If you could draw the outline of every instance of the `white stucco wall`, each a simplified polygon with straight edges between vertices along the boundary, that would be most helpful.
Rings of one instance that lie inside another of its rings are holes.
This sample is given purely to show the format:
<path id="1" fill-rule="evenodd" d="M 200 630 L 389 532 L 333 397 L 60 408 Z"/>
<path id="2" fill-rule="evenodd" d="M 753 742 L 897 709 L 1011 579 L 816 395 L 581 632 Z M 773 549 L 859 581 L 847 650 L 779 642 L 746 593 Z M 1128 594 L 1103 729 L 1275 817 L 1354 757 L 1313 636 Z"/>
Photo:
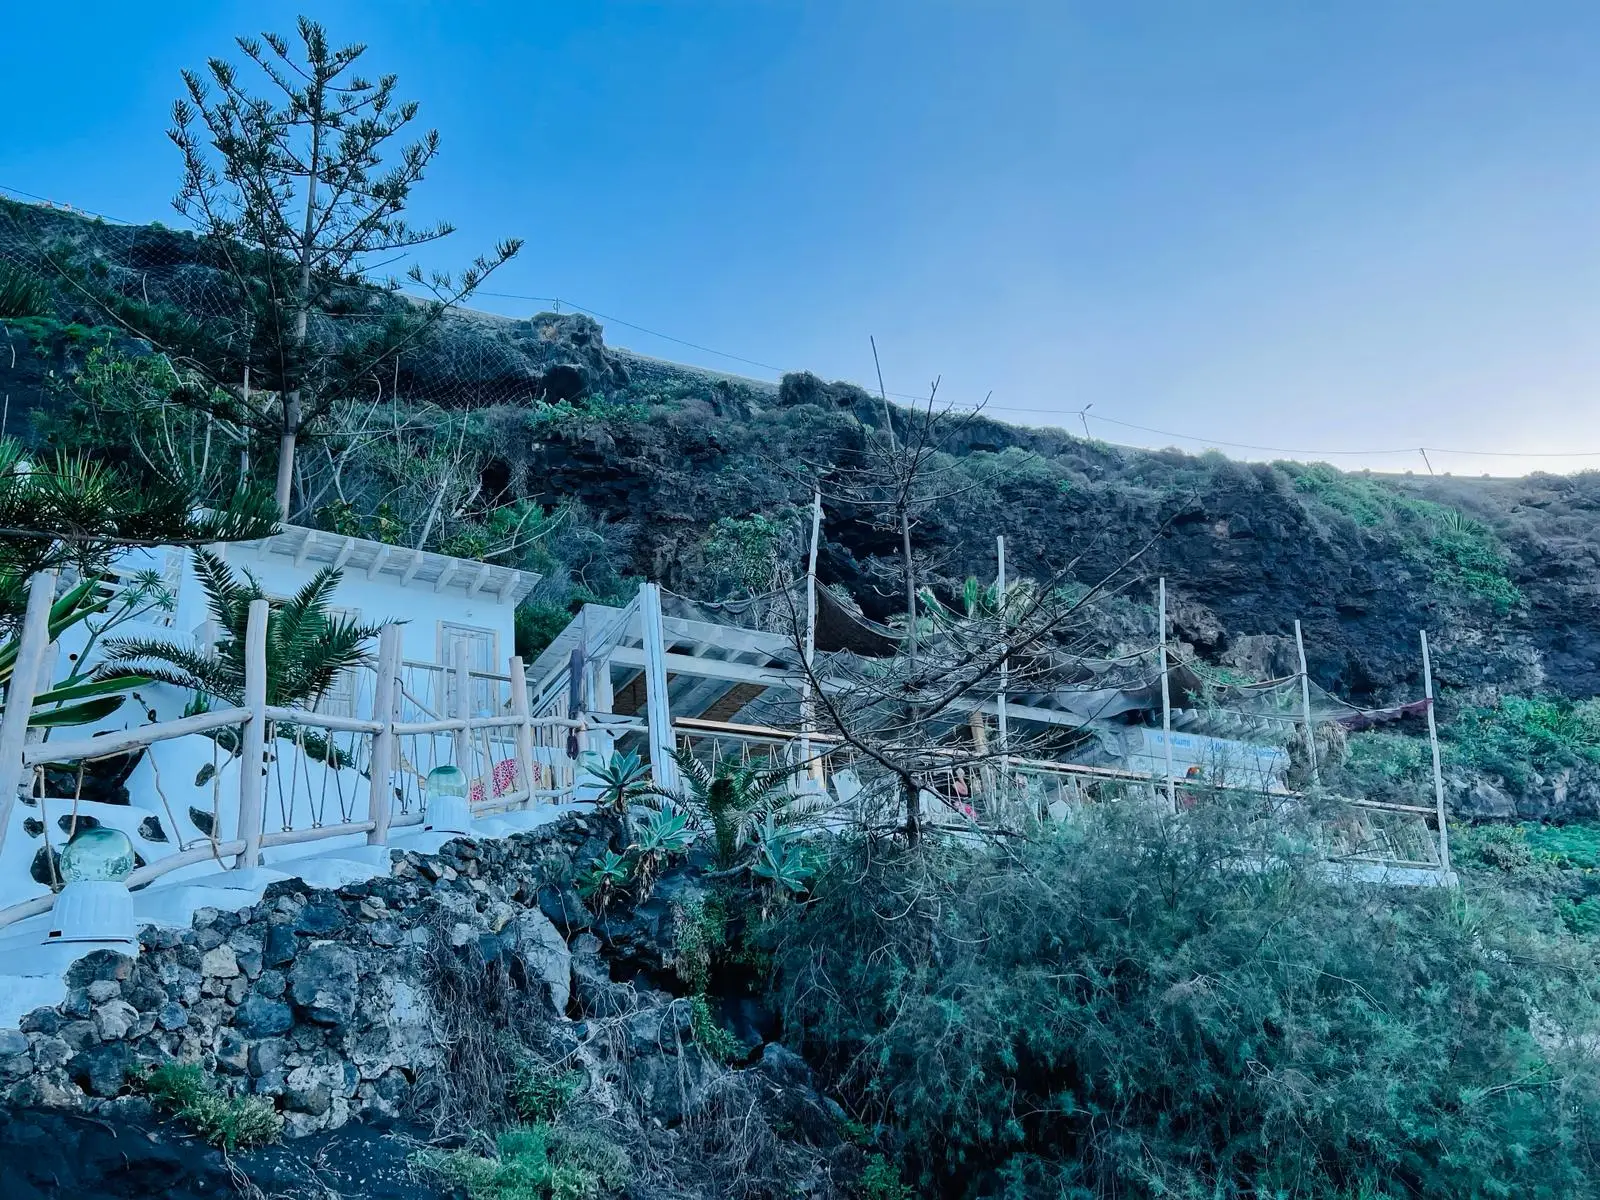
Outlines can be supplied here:
<path id="1" fill-rule="evenodd" d="M 192 814 L 218 813 L 216 833 L 223 841 L 236 835 L 237 764 L 210 739 L 197 735 L 158 744 L 145 754 L 126 781 L 129 803 L 125 806 L 58 799 L 16 806 L 0 858 L 0 906 L 42 893 L 30 870 L 42 846 L 63 847 L 73 811 L 129 833 L 140 856 L 150 862 L 210 832 Z M 365 623 L 401 622 L 403 658 L 414 663 L 438 663 L 447 624 L 488 631 L 493 640 L 491 669 L 503 674 L 514 648 L 515 595 L 483 591 L 471 596 L 461 584 L 441 590 L 419 579 L 404 584 L 394 571 L 370 579 L 365 569 L 345 569 L 332 601 Z M 318 762 L 307 762 L 284 746 L 277 758 L 300 766 L 288 776 L 268 770 L 265 827 L 298 829 L 367 819 L 367 781 L 356 769 L 332 771 Z M 112 631 L 110 637 L 164 638 L 194 646 L 211 616 L 188 550 L 132 551 L 116 564 L 124 576 L 146 569 L 165 576 L 176 597 L 173 612 L 153 611 Z M 180 717 L 191 696 L 183 690 L 157 684 L 140 689 L 120 710 L 96 725 L 55 732 L 50 740 L 74 739 Z M 248 547 L 224 547 L 224 559 L 236 572 L 248 570 L 271 596 L 288 596 L 299 590 L 323 564 Z M 450 737 L 408 741 L 403 752 L 424 770 L 438 762 L 454 761 Z M 51 675 L 59 681 L 84 652 L 88 630 L 80 625 L 62 634 Z M 442 708 L 443 697 L 433 694 L 437 675 L 413 669 L 404 676 L 409 691 L 426 703 Z M 473 698 L 505 709 L 504 685 L 480 684 Z M 355 715 L 370 716 L 371 686 L 368 678 L 355 698 Z M 335 735 L 336 745 L 363 753 L 354 735 Z M 403 704 L 402 720 L 426 719 L 426 715 Z M 104 645 L 88 650 L 89 665 L 104 657 Z M 477 564 L 462 563 L 457 578 L 469 578 Z M 179 876 L 215 869 L 203 865 L 180 872 Z"/>

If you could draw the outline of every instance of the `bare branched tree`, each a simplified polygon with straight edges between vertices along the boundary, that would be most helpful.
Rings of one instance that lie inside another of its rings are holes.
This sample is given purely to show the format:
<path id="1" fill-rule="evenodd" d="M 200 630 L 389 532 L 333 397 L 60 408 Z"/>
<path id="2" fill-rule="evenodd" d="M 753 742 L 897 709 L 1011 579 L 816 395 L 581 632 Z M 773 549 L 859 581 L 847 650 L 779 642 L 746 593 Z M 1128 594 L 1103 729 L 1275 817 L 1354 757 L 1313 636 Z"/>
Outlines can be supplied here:
<path id="1" fill-rule="evenodd" d="M 971 580 L 963 601 L 954 611 L 940 603 L 925 583 L 932 573 L 915 535 L 921 519 L 990 480 L 950 450 L 983 408 L 964 411 L 938 401 L 938 380 L 930 386 L 928 399 L 898 410 L 891 407 L 879 376 L 885 416 L 883 427 L 864 431 L 861 448 L 839 465 L 816 469 L 823 495 L 828 502 L 869 515 L 874 525 L 897 541 L 904 609 L 893 653 L 873 658 L 838 653 L 806 662 L 800 606 L 793 603 L 790 621 L 810 697 L 808 723 L 828 740 L 845 746 L 868 767 L 897 827 L 913 843 L 921 836 L 923 797 L 962 770 L 957 789 L 985 787 L 996 800 L 1012 788 L 997 767 L 1008 759 L 1061 751 L 1066 730 L 1001 744 L 989 736 L 986 712 L 992 710 L 1003 666 L 1010 694 L 1046 693 L 1114 666 L 1097 658 L 1091 609 L 1130 579 L 1130 569 L 1161 532 L 1087 588 L 1075 581 L 1080 558 L 1052 568 L 1042 578 L 1015 582 L 1004 595 Z"/>

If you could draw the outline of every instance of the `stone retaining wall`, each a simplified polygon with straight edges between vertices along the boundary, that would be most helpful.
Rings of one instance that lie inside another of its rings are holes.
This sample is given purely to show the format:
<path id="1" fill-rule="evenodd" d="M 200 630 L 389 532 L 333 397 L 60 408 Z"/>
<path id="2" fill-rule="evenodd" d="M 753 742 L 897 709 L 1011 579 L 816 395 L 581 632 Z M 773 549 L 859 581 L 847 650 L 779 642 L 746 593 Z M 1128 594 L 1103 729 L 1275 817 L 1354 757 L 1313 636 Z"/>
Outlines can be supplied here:
<path id="1" fill-rule="evenodd" d="M 553 1023 L 566 1020 L 573 978 L 573 953 L 551 914 L 569 934 L 581 934 L 589 919 L 574 893 L 562 884 L 582 843 L 597 841 L 581 818 L 500 840 L 452 841 L 433 856 L 395 850 L 391 874 L 328 892 L 295 880 L 271 885 L 260 902 L 236 912 L 202 909 L 186 931 L 145 927 L 137 959 L 103 949 L 80 960 L 67 973 L 68 995 L 58 1006 L 30 1011 L 15 1030 L 0 1030 L 0 1099 L 14 1107 L 43 1106 L 115 1111 L 131 1105 L 129 1079 L 142 1068 L 173 1059 L 203 1063 L 231 1090 L 272 1097 L 283 1111 L 290 1137 L 340 1127 L 355 1116 L 392 1117 L 402 1112 L 419 1074 L 440 1061 L 438 1023 L 423 984 L 422 955 L 441 941 L 486 961 L 515 959 L 528 986 L 542 990 Z M 579 973 L 605 986 L 610 972 L 590 961 Z M 592 936 L 578 946 L 581 956 L 594 961 L 599 944 Z"/>

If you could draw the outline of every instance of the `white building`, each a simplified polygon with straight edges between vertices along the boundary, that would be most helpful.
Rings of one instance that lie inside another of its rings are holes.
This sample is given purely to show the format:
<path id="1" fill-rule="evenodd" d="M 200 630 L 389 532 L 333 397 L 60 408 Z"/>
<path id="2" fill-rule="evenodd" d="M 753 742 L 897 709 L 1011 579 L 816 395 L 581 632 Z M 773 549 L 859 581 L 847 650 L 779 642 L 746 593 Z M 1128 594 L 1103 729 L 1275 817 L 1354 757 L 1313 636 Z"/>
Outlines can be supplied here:
<path id="1" fill-rule="evenodd" d="M 471 677 L 471 715 L 488 716 L 509 710 L 507 662 L 514 650 L 514 610 L 539 580 L 534 573 L 290 525 L 270 539 L 213 547 L 238 577 L 248 570 L 271 598 L 289 597 L 326 566 L 342 571 L 333 602 L 339 613 L 369 624 L 399 623 L 402 637 L 403 720 L 424 720 L 458 714 L 453 667 L 464 654 Z M 51 852 L 59 852 L 71 831 L 91 821 L 127 832 L 141 860 L 148 863 L 203 839 L 234 837 L 238 760 L 211 738 L 187 737 L 152 745 L 112 787 L 126 792 L 126 804 L 90 800 L 70 770 L 50 773 L 45 797 L 31 796 L 15 807 L 0 855 L 0 907 L 28 898 L 48 888 Z M 327 738 L 348 762 L 339 770 L 302 753 L 282 753 L 267 780 L 266 819 L 269 828 L 323 827 L 367 820 L 368 783 L 362 772 L 370 738 L 333 732 Z M 168 638 L 180 644 L 203 646 L 215 636 L 207 601 L 188 550 L 167 548 L 131 552 L 115 565 L 119 587 L 153 571 L 171 601 L 113 629 L 110 636 Z M 52 741 L 108 733 L 181 717 L 192 698 L 186 691 L 159 684 L 142 688 L 116 712 L 93 727 L 57 731 Z M 374 674 L 360 669 L 347 673 L 318 706 L 318 712 L 347 717 L 371 716 Z M 419 800 L 420 775 L 455 756 L 450 737 L 413 738 L 400 753 L 414 762 L 405 804 Z M 64 632 L 51 669 L 53 679 L 64 677 L 83 650 L 89 631 L 81 625 Z M 496 744 L 476 757 L 493 761 L 506 752 Z M 119 775 L 115 760 L 97 770 L 100 779 Z M 268 861 L 291 853 L 287 847 L 268 853 Z M 104 647 L 90 648 L 91 667 Z"/>

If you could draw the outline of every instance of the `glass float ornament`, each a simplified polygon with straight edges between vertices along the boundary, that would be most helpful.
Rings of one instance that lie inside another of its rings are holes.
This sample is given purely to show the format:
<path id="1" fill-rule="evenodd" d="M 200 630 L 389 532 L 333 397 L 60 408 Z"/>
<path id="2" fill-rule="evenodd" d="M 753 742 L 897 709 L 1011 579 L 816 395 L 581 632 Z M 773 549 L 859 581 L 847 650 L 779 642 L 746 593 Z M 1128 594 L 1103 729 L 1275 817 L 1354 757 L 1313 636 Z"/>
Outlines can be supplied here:
<path id="1" fill-rule="evenodd" d="M 78 831 L 61 854 L 60 869 L 65 884 L 54 900 L 50 925 L 45 941 L 131 947 L 136 941 L 137 932 L 130 895 L 126 882 L 135 865 L 134 846 L 126 834 L 114 828 L 99 826 Z"/>
<path id="2" fill-rule="evenodd" d="M 469 798 L 469 784 L 465 775 L 457 766 L 441 765 L 430 770 L 424 784 L 425 800 L 425 831 L 466 834 L 472 832 L 472 816 Z"/>

